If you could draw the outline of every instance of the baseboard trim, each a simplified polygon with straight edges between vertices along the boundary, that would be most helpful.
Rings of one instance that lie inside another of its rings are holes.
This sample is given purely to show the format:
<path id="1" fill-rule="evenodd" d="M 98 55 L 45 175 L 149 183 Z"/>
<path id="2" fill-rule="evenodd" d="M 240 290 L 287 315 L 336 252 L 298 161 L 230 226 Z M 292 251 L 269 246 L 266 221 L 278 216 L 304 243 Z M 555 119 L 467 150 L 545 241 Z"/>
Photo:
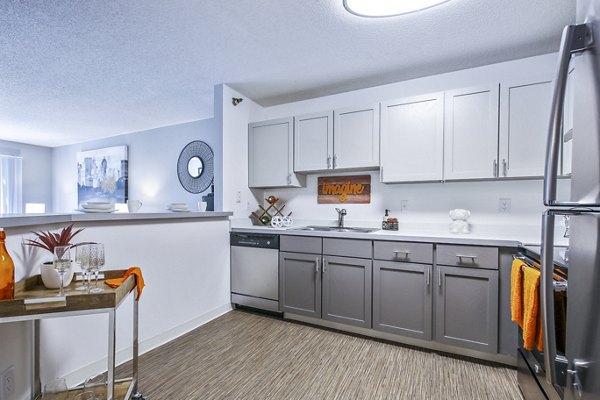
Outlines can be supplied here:
<path id="1" fill-rule="evenodd" d="M 231 304 L 227 303 L 205 313 L 185 323 L 163 332 L 151 338 L 139 342 L 139 355 L 143 354 L 149 351 L 169 342 L 191 331 L 232 310 Z M 66 375 L 65 378 L 69 387 L 73 387 L 82 383 L 89 377 L 99 374 L 106 371 L 108 361 L 107 356 L 103 358 L 74 371 Z M 132 346 L 126 348 L 121 350 L 116 353 L 116 364 L 119 365 L 131 360 Z"/>

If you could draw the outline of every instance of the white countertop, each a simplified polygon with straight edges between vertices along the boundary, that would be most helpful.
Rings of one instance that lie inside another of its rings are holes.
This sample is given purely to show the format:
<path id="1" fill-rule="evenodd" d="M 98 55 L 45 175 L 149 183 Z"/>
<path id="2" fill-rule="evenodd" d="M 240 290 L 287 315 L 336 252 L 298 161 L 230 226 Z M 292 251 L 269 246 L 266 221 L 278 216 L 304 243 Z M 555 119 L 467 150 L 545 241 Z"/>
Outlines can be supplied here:
<path id="1" fill-rule="evenodd" d="M 100 222 L 123 221 L 158 220 L 192 219 L 213 218 L 227 218 L 234 214 L 231 212 L 163 212 L 141 213 L 114 212 L 116 213 L 76 213 L 54 214 L 31 214 L 9 215 L 0 216 L 0 227 L 5 228 L 61 223 L 82 222 Z"/>
<path id="2" fill-rule="evenodd" d="M 295 229 L 309 224 L 296 224 L 290 228 L 275 228 L 267 226 L 238 226 L 232 225 L 231 231 L 245 233 L 274 233 L 283 235 L 311 236 L 361 239 L 424 242 L 503 247 L 517 247 L 523 245 L 539 245 L 541 238 L 541 233 L 537 226 L 513 226 L 509 225 L 481 226 L 474 227 L 471 234 L 458 234 L 450 233 L 446 225 L 446 231 L 443 224 L 424 224 L 420 227 L 413 224 L 409 226 L 401 227 L 399 231 L 389 231 L 379 230 L 369 233 L 313 231 L 305 231 Z M 309 225 L 329 225 L 313 223 Z M 562 245 L 561 241 L 557 240 L 557 245 Z M 366 227 L 369 225 L 360 225 Z M 347 226 L 354 226 L 349 224 Z"/>

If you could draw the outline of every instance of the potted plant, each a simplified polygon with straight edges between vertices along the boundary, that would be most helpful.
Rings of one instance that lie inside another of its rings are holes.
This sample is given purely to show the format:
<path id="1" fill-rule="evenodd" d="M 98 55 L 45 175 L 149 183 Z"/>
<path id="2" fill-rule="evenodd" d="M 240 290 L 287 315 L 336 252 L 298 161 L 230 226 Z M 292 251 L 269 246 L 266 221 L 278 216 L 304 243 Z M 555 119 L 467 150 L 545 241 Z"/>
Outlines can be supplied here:
<path id="1" fill-rule="evenodd" d="M 86 228 L 80 228 L 73 231 L 74 223 L 62 229 L 58 234 L 48 231 L 31 232 L 37 237 L 34 239 L 26 239 L 25 245 L 41 248 L 47 250 L 53 255 L 55 247 L 60 246 L 69 246 L 72 248 L 86 244 L 94 244 L 91 242 L 83 242 L 75 244 L 72 241 L 74 237 Z M 60 274 L 54 269 L 53 262 L 49 261 L 42 264 L 40 270 L 41 277 L 44 284 L 48 289 L 58 289 L 60 286 Z M 74 274 L 72 267 L 64 273 L 63 285 L 68 286 L 72 281 Z"/>

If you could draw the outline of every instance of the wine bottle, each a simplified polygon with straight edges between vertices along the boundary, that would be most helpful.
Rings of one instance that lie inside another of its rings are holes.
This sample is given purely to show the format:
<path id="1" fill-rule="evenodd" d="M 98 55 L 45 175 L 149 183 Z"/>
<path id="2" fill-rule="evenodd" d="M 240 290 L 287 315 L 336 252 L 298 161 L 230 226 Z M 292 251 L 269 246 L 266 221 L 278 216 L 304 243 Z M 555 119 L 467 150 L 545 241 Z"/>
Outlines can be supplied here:
<path id="1" fill-rule="evenodd" d="M 14 298 L 14 286 L 15 282 L 14 273 L 14 263 L 7 250 L 5 244 L 6 234 L 4 230 L 0 227 L 0 300 L 8 300 Z"/>

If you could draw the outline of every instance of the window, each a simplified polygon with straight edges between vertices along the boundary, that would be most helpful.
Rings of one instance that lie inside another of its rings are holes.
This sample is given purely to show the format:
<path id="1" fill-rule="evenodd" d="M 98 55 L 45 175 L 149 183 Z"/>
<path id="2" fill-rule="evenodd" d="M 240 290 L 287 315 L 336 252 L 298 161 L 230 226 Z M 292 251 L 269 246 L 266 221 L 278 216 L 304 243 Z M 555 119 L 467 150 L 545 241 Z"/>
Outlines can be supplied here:
<path id="1" fill-rule="evenodd" d="M 0 214 L 9 214 L 22 213 L 22 157 L 7 155 L 0 155 Z"/>

